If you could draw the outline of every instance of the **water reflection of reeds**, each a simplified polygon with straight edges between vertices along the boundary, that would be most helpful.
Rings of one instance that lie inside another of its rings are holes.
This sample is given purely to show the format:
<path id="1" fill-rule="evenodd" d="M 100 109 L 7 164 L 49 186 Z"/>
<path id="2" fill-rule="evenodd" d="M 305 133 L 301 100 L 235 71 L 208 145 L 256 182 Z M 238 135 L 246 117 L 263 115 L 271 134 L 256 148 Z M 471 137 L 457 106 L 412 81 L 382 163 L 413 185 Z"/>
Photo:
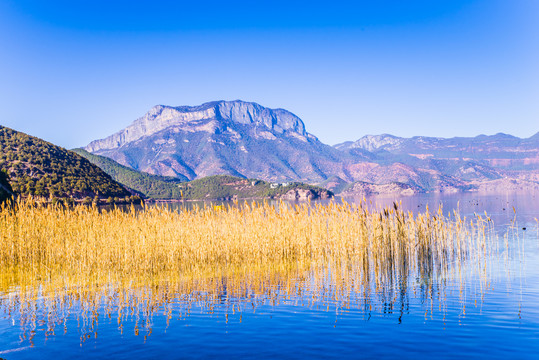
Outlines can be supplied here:
<path id="1" fill-rule="evenodd" d="M 374 312 L 398 315 L 399 323 L 407 312 L 411 297 L 420 299 L 424 303 L 425 315 L 446 311 L 445 300 L 457 290 L 465 312 L 465 304 L 471 297 L 480 301 L 489 286 L 490 259 L 498 257 L 498 246 L 490 219 L 485 215 L 465 220 L 456 212 L 444 215 L 441 208 L 433 213 L 428 211 L 416 215 L 400 210 L 397 204 L 381 211 L 371 211 L 361 205 L 339 204 L 319 205 L 271 206 L 267 204 L 248 204 L 217 208 L 209 206 L 187 210 L 171 211 L 164 208 L 151 208 L 140 211 L 103 211 L 83 206 L 67 209 L 25 202 L 0 211 L 1 249 L 0 307 L 20 325 L 21 341 L 32 342 L 39 327 L 45 327 L 44 336 L 68 331 L 68 319 L 77 318 L 81 341 L 98 334 L 100 320 L 114 318 L 121 333 L 125 322 L 131 323 L 135 334 L 151 335 L 154 316 L 166 316 L 167 322 L 188 316 L 194 307 L 210 315 L 216 312 L 226 317 L 255 309 L 262 304 L 298 304 L 339 313 L 352 309 L 361 310 L 367 317 Z"/>

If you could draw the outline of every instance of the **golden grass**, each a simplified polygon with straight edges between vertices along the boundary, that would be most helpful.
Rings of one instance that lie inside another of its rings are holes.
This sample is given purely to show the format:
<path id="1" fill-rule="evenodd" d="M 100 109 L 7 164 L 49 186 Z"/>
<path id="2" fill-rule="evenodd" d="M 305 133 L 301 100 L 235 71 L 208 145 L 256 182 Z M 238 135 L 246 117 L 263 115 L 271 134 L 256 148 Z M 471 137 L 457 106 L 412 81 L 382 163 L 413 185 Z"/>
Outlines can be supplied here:
<path id="1" fill-rule="evenodd" d="M 19 202 L 15 208 L 3 207 L 0 211 L 0 264 L 3 268 L 15 266 L 31 269 L 69 269 L 79 271 L 106 272 L 112 270 L 133 273 L 194 270 L 212 267 L 307 260 L 319 261 L 331 259 L 353 261 L 366 271 L 387 272 L 402 268 L 429 271 L 434 267 L 442 268 L 451 263 L 463 261 L 470 256 L 483 256 L 490 250 L 486 239 L 491 225 L 485 216 L 466 221 L 456 213 L 444 216 L 441 208 L 433 213 L 426 211 L 415 216 L 396 207 L 379 211 L 370 211 L 366 207 L 332 203 L 328 205 L 312 204 L 275 206 L 255 203 L 217 208 L 206 206 L 189 210 L 172 211 L 165 207 L 156 207 L 127 211 L 117 209 L 102 211 L 95 207 L 77 206 L 70 208 L 55 206 L 44 206 L 27 201 Z"/>
<path id="2" fill-rule="evenodd" d="M 400 313 L 401 320 L 409 295 L 421 296 L 429 306 L 424 314 L 433 313 L 435 304 L 444 313 L 446 293 L 443 284 L 449 279 L 460 285 L 460 299 L 467 299 L 466 281 L 470 276 L 481 279 L 475 292 L 480 297 L 489 286 L 487 274 L 491 252 L 496 251 L 492 223 L 487 215 L 466 219 L 455 213 L 444 215 L 441 208 L 417 214 L 400 210 L 397 205 L 381 210 L 369 210 L 366 203 L 355 205 L 344 203 L 290 205 L 285 203 L 275 206 L 264 203 L 241 204 L 174 210 L 164 207 L 101 210 L 95 207 L 77 206 L 69 208 L 39 204 L 31 200 L 0 208 L 0 308 L 8 314 L 18 313 L 22 339 L 33 340 L 37 323 L 47 324 L 46 335 L 54 334 L 59 325 L 66 329 L 68 316 L 77 316 L 82 340 L 96 335 L 99 319 L 116 319 L 120 332 L 126 319 L 135 320 L 134 331 L 152 334 L 151 318 L 157 311 L 169 319 L 187 317 L 193 306 L 212 314 L 217 309 L 226 316 L 256 309 L 257 304 L 287 302 L 341 312 L 351 307 L 364 309 L 366 314 L 375 311 Z"/>

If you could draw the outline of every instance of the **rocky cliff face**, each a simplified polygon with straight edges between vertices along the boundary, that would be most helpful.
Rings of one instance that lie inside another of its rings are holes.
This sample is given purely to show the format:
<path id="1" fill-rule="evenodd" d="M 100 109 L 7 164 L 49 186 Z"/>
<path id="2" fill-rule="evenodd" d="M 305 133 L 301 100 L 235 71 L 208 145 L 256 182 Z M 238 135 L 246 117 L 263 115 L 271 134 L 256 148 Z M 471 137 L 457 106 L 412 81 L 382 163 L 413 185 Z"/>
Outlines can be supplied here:
<path id="1" fill-rule="evenodd" d="M 339 151 L 321 143 L 317 138 L 306 131 L 303 122 L 295 115 L 283 109 L 269 109 L 256 104 L 237 100 L 212 102 L 192 107 L 188 106 L 174 107 L 160 105 L 153 108 L 145 115 L 126 128 L 102 140 L 93 141 L 84 150 L 109 157 L 123 165 L 153 174 L 181 177 L 192 179 L 210 175 L 225 174 L 276 181 L 300 180 L 305 181 L 320 181 L 334 173 L 346 176 L 344 166 L 347 156 Z"/>
<path id="2" fill-rule="evenodd" d="M 316 139 L 313 135 L 306 133 L 304 125 L 300 118 L 283 109 L 268 109 L 255 103 L 238 101 L 223 101 L 211 102 L 198 106 L 185 106 L 175 107 L 160 105 L 155 106 L 145 115 L 126 128 L 104 139 L 91 142 L 84 150 L 96 153 L 102 151 L 120 148 L 124 145 L 142 138 L 156 134 L 171 127 L 182 128 L 188 131 L 207 131 L 215 133 L 219 131 L 226 131 L 226 123 L 232 123 L 256 126 L 262 137 L 274 138 L 271 133 L 281 134 L 288 133 L 303 141 Z"/>

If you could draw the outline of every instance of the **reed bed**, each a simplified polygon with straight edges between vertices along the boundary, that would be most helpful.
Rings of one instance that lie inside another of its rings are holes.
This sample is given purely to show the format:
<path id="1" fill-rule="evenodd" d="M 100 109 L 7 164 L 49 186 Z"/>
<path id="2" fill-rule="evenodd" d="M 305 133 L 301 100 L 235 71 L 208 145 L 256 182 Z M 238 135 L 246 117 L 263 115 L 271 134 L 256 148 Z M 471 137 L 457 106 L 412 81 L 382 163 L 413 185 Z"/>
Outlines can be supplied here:
<path id="1" fill-rule="evenodd" d="M 481 299 L 489 285 L 489 260 L 498 250 L 494 227 L 487 215 L 477 215 L 471 219 L 462 218 L 457 212 L 444 214 L 442 208 L 417 214 L 403 211 L 396 202 L 391 208 L 371 210 L 366 202 L 355 205 L 344 203 L 290 205 L 286 204 L 251 203 L 172 210 L 167 207 L 150 207 L 106 210 L 81 205 L 70 208 L 42 204 L 29 200 L 1 207 L 0 214 L 0 309 L 10 316 L 16 314 L 21 330 L 21 341 L 33 339 L 38 324 L 47 324 L 45 335 L 53 335 L 59 326 L 67 330 L 67 318 L 77 316 L 82 341 L 97 334 L 98 322 L 116 320 L 121 332 L 125 321 L 133 323 L 135 333 L 151 334 L 153 316 L 157 313 L 167 316 L 167 320 L 187 317 L 193 307 L 211 314 L 218 313 L 226 317 L 249 310 L 254 312 L 258 304 L 286 302 L 341 312 L 351 308 L 362 308 L 367 315 L 374 311 L 398 314 L 401 322 L 410 296 L 421 297 L 431 315 L 436 310 L 445 311 L 444 300 L 457 283 L 463 306 L 471 295 Z M 446 282 L 450 282 L 453 287 L 445 289 Z"/>
<path id="2" fill-rule="evenodd" d="M 326 259 L 353 260 L 368 273 L 372 270 L 383 272 L 405 267 L 417 268 L 421 271 L 430 271 L 434 267 L 447 267 L 449 263 L 462 261 L 469 257 L 485 256 L 490 250 L 487 241 L 490 225 L 488 218 L 479 216 L 468 221 L 456 213 L 444 215 L 441 207 L 432 213 L 428 211 L 416 215 L 400 210 L 397 206 L 379 211 L 370 211 L 366 206 L 343 203 L 288 205 L 283 203 L 279 206 L 256 203 L 221 207 L 207 206 L 176 211 L 163 207 L 147 207 L 137 211 L 133 206 L 129 212 L 117 208 L 102 212 L 97 207 L 77 206 L 68 209 L 60 206 L 41 206 L 33 202 L 23 201 L 12 207 L 4 206 L 0 211 L 0 267 L 17 266 L 28 269 L 57 268 L 98 272 L 113 270 L 130 273 L 168 271 L 181 271 L 211 267 L 273 262 L 282 262 L 308 259 L 318 261 Z"/>

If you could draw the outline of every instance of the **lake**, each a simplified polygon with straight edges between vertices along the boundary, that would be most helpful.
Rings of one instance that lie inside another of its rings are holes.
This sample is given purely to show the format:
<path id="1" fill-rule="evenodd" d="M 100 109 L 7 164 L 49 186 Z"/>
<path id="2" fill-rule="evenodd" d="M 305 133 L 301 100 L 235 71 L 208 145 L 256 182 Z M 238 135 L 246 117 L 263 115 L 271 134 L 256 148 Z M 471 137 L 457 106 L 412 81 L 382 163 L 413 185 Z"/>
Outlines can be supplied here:
<path id="1" fill-rule="evenodd" d="M 400 269 L 365 276 L 351 264 L 298 262 L 257 268 L 233 268 L 195 278 L 185 274 L 165 274 L 161 277 L 122 278 L 121 273 L 104 283 L 72 274 L 36 280 L 41 286 L 26 290 L 16 284 L 0 292 L 0 359 L 125 358 L 290 358 L 455 358 L 459 357 L 536 359 L 539 352 L 539 234 L 539 194 L 502 194 L 492 195 L 467 193 L 463 194 L 426 194 L 399 198 L 401 208 L 417 213 L 443 205 L 444 214 L 459 208 L 460 215 L 469 218 L 487 211 L 491 231 L 488 256 L 467 258 L 465 262 L 420 272 Z M 374 197 L 367 199 L 367 206 L 376 209 L 393 205 L 394 197 Z M 359 199 L 345 199 L 355 203 Z"/>

